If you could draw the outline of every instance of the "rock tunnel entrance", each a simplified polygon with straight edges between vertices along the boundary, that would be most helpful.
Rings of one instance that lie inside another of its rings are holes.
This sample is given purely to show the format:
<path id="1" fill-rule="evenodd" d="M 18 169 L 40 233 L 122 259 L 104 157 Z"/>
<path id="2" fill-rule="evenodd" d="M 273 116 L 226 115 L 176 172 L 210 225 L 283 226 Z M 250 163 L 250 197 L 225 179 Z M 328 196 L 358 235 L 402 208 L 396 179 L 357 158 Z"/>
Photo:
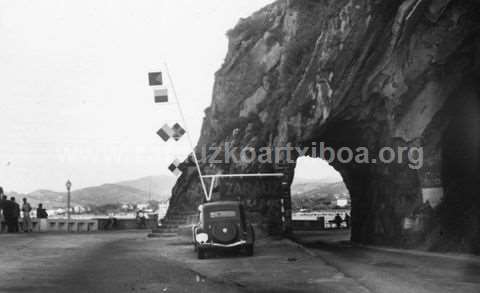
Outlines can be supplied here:
<path id="1" fill-rule="evenodd" d="M 318 5 L 310 1 L 308 5 L 275 5 L 256 14 L 242 22 L 229 33 L 230 47 L 223 67 L 217 72 L 212 105 L 207 109 L 198 148 L 216 146 L 222 154 L 230 154 L 231 148 L 283 148 L 289 144 L 303 148 L 315 142 L 324 142 L 334 149 L 366 147 L 371 155 L 378 156 L 383 148 L 394 149 L 394 156 L 406 153 L 400 150 L 424 149 L 424 156 L 401 161 L 361 163 L 331 163 L 342 176 L 351 197 L 351 238 L 354 242 L 426 249 L 443 249 L 435 245 L 453 244 L 445 250 L 469 250 L 466 246 L 479 246 L 479 129 L 479 95 L 478 85 L 479 67 L 478 6 L 471 1 L 452 2 L 438 11 L 415 6 L 412 11 L 419 14 L 408 21 L 408 5 L 379 5 L 372 11 L 365 5 L 346 24 L 345 36 L 335 27 L 345 20 L 326 14 L 329 21 L 319 22 L 322 11 L 336 11 L 341 5 Z M 217 165 L 206 163 L 202 166 L 206 174 L 227 173 L 256 173 L 283 172 L 285 176 L 282 181 L 253 179 L 233 182 L 226 180 L 220 183 L 215 199 L 238 199 L 244 201 L 254 220 L 272 232 L 288 230 L 290 191 L 296 163 L 274 163 L 224 163 Z M 168 215 L 194 211 L 203 200 L 202 191 L 194 165 L 186 164 L 174 189 Z M 435 198 L 439 205 L 432 207 L 435 219 L 427 230 L 422 214 L 427 200 Z M 284 20 L 286 28 L 298 22 L 298 31 L 288 29 L 277 35 L 272 33 Z M 252 34 L 258 23 L 265 23 L 265 30 Z M 369 14 L 367 30 L 358 29 L 365 21 L 365 14 Z M 300 17 L 293 22 L 287 15 L 291 14 Z M 419 160 L 425 165 L 412 168 Z M 320 157 L 304 152 L 301 156 Z M 338 39 L 349 41 L 339 45 Z M 424 13 L 427 20 L 419 21 Z M 338 16 L 350 15 L 343 11 Z"/>
<path id="2" fill-rule="evenodd" d="M 303 157 L 299 157 L 296 161 L 293 181 L 291 185 L 292 219 L 292 229 L 294 233 L 313 233 L 323 231 L 331 231 L 339 235 L 343 238 L 349 238 L 350 218 L 351 211 L 350 206 L 351 202 L 349 193 L 340 174 L 324 160 L 319 158 Z"/>

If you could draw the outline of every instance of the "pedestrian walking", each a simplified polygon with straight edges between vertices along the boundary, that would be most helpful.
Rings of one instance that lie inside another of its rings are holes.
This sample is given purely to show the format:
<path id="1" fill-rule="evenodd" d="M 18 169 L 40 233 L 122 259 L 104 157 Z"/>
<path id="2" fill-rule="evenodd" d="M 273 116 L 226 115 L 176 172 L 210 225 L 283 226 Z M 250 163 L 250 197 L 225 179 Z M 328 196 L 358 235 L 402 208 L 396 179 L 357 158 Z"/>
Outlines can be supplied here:
<path id="1" fill-rule="evenodd" d="M 23 214 L 23 231 L 29 233 L 27 232 L 32 232 L 33 228 L 32 227 L 32 221 L 30 215 L 30 211 L 31 213 L 32 209 L 31 205 L 27 202 L 27 198 L 23 198 L 22 212 Z"/>

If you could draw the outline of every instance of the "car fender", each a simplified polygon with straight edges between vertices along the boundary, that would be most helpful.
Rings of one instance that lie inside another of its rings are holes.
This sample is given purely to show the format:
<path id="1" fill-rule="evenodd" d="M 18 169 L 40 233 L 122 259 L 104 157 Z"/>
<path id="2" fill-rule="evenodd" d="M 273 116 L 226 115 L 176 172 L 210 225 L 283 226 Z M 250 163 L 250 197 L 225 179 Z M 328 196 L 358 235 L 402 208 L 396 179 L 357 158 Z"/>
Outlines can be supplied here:
<path id="1" fill-rule="evenodd" d="M 195 242 L 196 242 L 196 235 L 199 233 L 206 233 L 202 227 L 198 226 L 193 226 L 192 229 L 192 241 Z"/>
<path id="2" fill-rule="evenodd" d="M 195 226 L 192 226 L 192 243 L 194 243 L 195 245 L 196 241 L 196 237 L 195 237 L 197 233 L 197 231 L 199 227 L 197 225 L 193 225 Z"/>

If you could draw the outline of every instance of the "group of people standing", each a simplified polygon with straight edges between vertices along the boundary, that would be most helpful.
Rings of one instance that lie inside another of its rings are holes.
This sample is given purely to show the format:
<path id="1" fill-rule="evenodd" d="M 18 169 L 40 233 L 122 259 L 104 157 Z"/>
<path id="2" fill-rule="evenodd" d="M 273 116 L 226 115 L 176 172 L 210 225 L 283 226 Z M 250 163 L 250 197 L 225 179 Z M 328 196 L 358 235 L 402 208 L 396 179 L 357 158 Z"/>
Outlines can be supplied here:
<path id="1" fill-rule="evenodd" d="M 343 222 L 345 222 L 346 226 L 346 228 L 350 228 L 350 220 L 351 218 L 349 214 L 347 213 L 345 213 L 345 217 L 343 220 L 339 213 L 337 213 L 334 219 L 330 221 L 329 222 L 336 225 L 336 228 L 340 229 Z"/>
<path id="2" fill-rule="evenodd" d="M 32 224 L 32 220 L 30 214 L 32 210 L 30 203 L 24 198 L 21 206 L 17 203 L 15 197 L 8 199 L 4 192 L 2 187 L 0 187 L 0 232 L 16 233 L 20 231 L 20 223 L 22 223 L 22 232 L 32 232 L 33 228 Z M 37 217 L 42 218 L 46 218 L 47 216 L 45 209 L 43 209 L 41 204 L 39 204 L 39 209 L 37 209 Z"/>

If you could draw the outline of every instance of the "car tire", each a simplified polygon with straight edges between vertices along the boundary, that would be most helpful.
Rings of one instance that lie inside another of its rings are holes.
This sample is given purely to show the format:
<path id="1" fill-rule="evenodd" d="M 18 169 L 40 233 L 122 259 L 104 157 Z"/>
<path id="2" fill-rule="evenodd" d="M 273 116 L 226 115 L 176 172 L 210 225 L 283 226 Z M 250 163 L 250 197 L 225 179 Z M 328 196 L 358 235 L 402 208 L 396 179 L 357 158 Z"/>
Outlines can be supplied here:
<path id="1" fill-rule="evenodd" d="M 253 256 L 254 252 L 254 245 L 252 244 L 247 244 L 245 247 L 247 257 L 248 256 Z"/>
<path id="2" fill-rule="evenodd" d="M 200 248 L 201 247 L 197 247 L 197 255 L 198 259 L 204 259 L 206 258 L 206 254 L 205 250 Z"/>

